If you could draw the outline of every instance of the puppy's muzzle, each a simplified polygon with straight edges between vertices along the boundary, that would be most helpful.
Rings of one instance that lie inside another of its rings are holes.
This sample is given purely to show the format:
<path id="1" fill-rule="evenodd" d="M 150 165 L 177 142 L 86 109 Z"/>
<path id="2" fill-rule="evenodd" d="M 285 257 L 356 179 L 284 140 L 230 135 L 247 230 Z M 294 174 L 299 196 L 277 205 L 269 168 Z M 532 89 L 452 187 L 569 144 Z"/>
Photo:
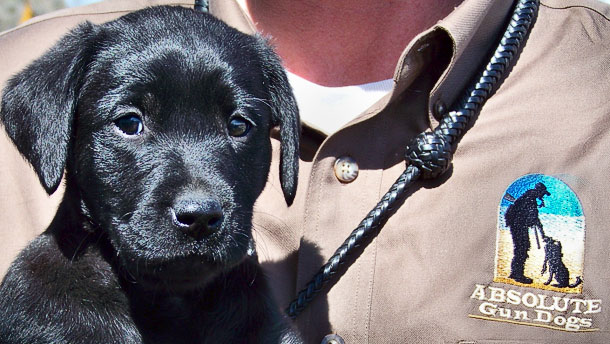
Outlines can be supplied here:
<path id="1" fill-rule="evenodd" d="M 173 223 L 180 231 L 197 240 L 201 240 L 206 237 L 218 231 L 221 227 L 223 220 L 223 213 L 222 208 L 218 200 L 211 198 L 203 198 L 199 196 L 191 194 L 187 194 L 177 198 L 170 210 Z"/>

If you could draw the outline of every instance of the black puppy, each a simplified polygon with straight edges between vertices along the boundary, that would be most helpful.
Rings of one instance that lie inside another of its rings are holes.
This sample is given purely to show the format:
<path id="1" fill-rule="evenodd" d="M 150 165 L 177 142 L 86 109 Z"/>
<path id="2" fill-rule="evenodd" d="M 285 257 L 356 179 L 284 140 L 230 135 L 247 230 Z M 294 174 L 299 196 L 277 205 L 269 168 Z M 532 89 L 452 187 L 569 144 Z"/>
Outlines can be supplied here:
<path id="1" fill-rule="evenodd" d="M 157 7 L 135 12 L 103 25 L 82 24 L 10 81 L 3 95 L 0 117 L 11 139 L 34 168 L 48 193 L 56 191 L 65 169 L 66 194 L 50 227 L 27 247 L 13 263 L 0 288 L 0 343 L 273 343 L 298 341 L 272 300 L 253 250 L 251 223 L 253 204 L 267 181 L 271 152 L 269 133 L 273 127 L 280 126 L 282 188 L 289 204 L 296 190 L 299 124 L 297 107 L 279 60 L 263 39 L 242 34 L 206 14 L 178 7 Z"/>

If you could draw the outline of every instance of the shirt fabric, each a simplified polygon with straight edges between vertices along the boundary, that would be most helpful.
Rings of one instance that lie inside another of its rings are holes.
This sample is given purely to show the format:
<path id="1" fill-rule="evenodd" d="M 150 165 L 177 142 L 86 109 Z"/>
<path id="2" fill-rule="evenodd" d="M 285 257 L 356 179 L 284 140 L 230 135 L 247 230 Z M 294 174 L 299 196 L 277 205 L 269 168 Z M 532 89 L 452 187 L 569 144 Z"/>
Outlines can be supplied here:
<path id="1" fill-rule="evenodd" d="M 297 324 L 308 343 L 319 343 L 326 334 L 337 333 L 348 343 L 609 343 L 610 337 L 609 185 L 610 155 L 610 7 L 594 0 L 544 0 L 521 53 L 457 147 L 451 169 L 437 180 L 416 182 L 403 204 L 359 256 L 350 258 L 349 268 L 298 317 Z M 254 233 L 260 258 L 280 305 L 286 306 L 373 207 L 405 168 L 404 149 L 412 137 L 437 125 L 439 116 L 434 110 L 442 103 L 450 108 L 489 57 L 490 49 L 496 44 L 510 14 L 512 2 L 499 0 L 466 0 L 447 17 L 416 37 L 405 49 L 396 66 L 393 89 L 344 127 L 328 136 L 308 126 L 303 127 L 299 183 L 294 205 L 286 207 L 278 179 L 278 140 L 273 137 L 274 159 L 267 186 L 257 203 L 254 216 Z M 3 133 L 0 142 L 0 271 L 4 272 L 18 251 L 50 222 L 61 192 L 47 198 L 33 173 Z M 65 31 L 86 19 L 98 24 L 147 5 L 169 3 L 191 6 L 191 2 L 152 0 L 124 1 L 113 0 L 45 15 L 0 36 L 0 84 L 53 44 Z M 516 283 L 505 274 L 512 258 L 511 231 L 504 218 L 507 208 L 538 183 L 543 183 L 551 193 L 536 202 L 545 234 L 562 243 L 563 259 L 572 285 L 578 276 L 583 281 L 573 288 L 545 285 L 549 272 L 541 273 L 546 247 L 553 248 L 529 229 L 530 245 L 525 270 L 535 281 L 531 284 Z M 246 33 L 255 30 L 238 5 L 230 1 L 211 1 L 210 12 Z M 341 183 L 334 175 L 334 162 L 345 155 L 355 159 L 361 171 L 352 183 Z"/>

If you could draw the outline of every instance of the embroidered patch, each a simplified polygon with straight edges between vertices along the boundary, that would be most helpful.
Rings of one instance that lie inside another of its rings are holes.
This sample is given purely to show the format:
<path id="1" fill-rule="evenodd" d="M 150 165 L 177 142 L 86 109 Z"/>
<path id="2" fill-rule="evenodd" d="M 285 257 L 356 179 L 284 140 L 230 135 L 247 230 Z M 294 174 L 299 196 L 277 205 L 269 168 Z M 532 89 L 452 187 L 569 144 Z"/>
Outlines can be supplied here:
<path id="1" fill-rule="evenodd" d="M 499 207 L 494 282 L 511 284 L 567 293 L 581 293 L 583 284 L 583 271 L 585 228 L 585 220 L 580 202 L 574 192 L 564 183 L 556 178 L 540 174 L 529 174 L 518 179 L 510 185 L 504 194 Z"/>
<path id="2" fill-rule="evenodd" d="M 472 306 L 469 318 L 539 327 L 572 332 L 600 331 L 598 318 L 602 310 L 602 300 L 586 298 L 582 295 L 583 286 L 586 282 L 583 275 L 585 232 L 585 220 L 581 204 L 575 193 L 563 182 L 556 178 L 540 174 L 530 174 L 517 179 L 507 189 L 501 199 L 498 212 L 495 267 L 493 283 L 475 285 L 470 297 Z"/>

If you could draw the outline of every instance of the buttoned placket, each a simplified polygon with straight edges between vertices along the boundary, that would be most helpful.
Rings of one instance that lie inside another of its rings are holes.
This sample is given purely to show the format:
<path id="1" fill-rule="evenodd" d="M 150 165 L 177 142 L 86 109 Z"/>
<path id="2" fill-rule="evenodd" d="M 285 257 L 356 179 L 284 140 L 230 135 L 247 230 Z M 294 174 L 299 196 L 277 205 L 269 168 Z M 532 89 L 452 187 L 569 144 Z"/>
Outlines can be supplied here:
<path id="1" fill-rule="evenodd" d="M 428 93 L 436 81 L 429 79 L 430 74 L 438 76 L 440 72 L 428 73 L 431 61 L 438 61 L 437 39 L 445 44 L 446 34 L 440 31 L 429 31 L 406 50 L 397 69 L 395 78 L 397 82 L 395 90 L 351 123 L 325 140 L 319 148 L 313 162 L 307 193 L 304 229 L 302 243 L 308 244 L 315 241 L 324 260 L 329 257 L 380 198 L 397 176 L 394 171 L 389 174 L 384 172 L 389 166 L 396 165 L 401 166 L 397 171 L 406 167 L 402 154 L 409 139 L 429 127 L 427 108 Z M 344 311 L 349 309 L 349 315 L 341 326 L 346 333 L 337 333 L 347 341 L 367 341 L 368 332 L 369 310 L 372 301 L 373 278 L 376 267 L 376 245 L 374 239 L 337 283 L 336 290 L 329 290 L 329 298 L 334 299 L 342 292 L 354 301 L 343 300 L 348 306 L 338 307 Z M 326 295 L 320 295 L 310 310 L 306 311 L 297 319 L 307 334 L 319 325 L 328 306 L 331 318 L 336 316 L 331 305 L 326 305 L 328 299 Z M 300 252 L 297 280 L 297 288 L 302 287 L 316 271 L 319 266 L 309 263 L 311 251 Z M 343 217 L 338 222 L 345 224 L 338 228 L 333 224 L 336 217 Z M 349 283 L 349 287 L 341 287 L 342 283 Z M 334 200 L 328 204 L 328 197 Z"/>

